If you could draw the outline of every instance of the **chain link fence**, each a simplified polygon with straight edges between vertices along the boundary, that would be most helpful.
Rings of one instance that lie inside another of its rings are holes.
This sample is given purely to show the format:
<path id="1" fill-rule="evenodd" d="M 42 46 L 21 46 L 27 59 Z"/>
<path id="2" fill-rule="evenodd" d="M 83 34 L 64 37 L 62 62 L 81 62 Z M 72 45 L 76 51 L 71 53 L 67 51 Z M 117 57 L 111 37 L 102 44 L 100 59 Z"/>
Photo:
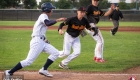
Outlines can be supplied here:
<path id="1" fill-rule="evenodd" d="M 8 9 L 10 10 L 6 9 L 0 9 L 0 21 L 36 21 L 38 17 L 41 13 L 41 11 L 39 10 L 21 9 L 22 10 L 13 9 L 15 10 Z M 66 18 L 74 16 L 76 16 L 77 13 L 76 10 L 58 9 L 60 10 L 53 10 L 53 14 L 52 15 L 49 19 L 56 19 L 62 17 L 66 17 Z M 123 14 L 125 19 L 124 21 L 140 21 L 140 11 L 138 10 L 121 10 Z M 103 21 L 109 21 L 109 18 L 107 17 L 100 17 L 100 20 Z M 104 10 L 102 11 L 106 11 L 108 10 Z"/>

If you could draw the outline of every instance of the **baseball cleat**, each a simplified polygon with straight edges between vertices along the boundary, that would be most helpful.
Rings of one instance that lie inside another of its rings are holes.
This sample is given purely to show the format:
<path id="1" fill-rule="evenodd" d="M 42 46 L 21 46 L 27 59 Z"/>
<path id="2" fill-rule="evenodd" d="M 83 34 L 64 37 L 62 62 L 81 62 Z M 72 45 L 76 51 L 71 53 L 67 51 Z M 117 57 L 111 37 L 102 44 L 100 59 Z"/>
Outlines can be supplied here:
<path id="1" fill-rule="evenodd" d="M 114 36 L 115 36 L 115 34 L 111 32 L 113 31 L 110 30 L 111 35 Z"/>
<path id="2" fill-rule="evenodd" d="M 10 80 L 10 78 L 12 74 L 9 73 L 10 70 L 7 70 L 3 73 L 5 74 L 5 78 L 6 80 Z"/>
<path id="3" fill-rule="evenodd" d="M 60 68 L 64 69 L 68 69 L 70 68 L 66 65 L 65 65 L 61 62 L 59 65 Z"/>
<path id="4" fill-rule="evenodd" d="M 97 57 L 94 57 L 93 60 L 96 60 Z"/>
<path id="5" fill-rule="evenodd" d="M 96 58 L 95 62 L 100 63 L 106 62 L 105 61 L 105 60 L 101 58 Z"/>
<path id="6" fill-rule="evenodd" d="M 53 77 L 54 76 L 47 71 L 49 70 L 44 70 L 43 68 L 39 70 L 39 74 L 49 77 Z"/>

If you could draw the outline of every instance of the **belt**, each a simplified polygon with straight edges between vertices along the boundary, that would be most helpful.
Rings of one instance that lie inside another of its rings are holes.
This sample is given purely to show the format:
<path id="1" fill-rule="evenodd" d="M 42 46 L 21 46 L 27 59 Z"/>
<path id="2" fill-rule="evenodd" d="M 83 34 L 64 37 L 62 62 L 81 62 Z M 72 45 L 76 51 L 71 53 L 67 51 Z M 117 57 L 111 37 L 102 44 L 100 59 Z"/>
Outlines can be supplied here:
<path id="1" fill-rule="evenodd" d="M 45 40 L 46 39 L 43 35 L 42 37 L 38 36 L 33 36 L 33 39 L 35 37 L 39 37 L 40 39 Z"/>

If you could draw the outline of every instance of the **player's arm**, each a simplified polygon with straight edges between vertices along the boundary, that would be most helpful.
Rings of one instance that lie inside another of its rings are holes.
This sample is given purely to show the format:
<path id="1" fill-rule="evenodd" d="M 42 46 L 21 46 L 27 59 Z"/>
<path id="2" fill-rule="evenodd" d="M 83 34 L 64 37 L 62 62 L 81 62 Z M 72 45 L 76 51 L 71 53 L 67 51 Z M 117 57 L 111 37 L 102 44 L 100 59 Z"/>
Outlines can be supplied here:
<path id="1" fill-rule="evenodd" d="M 123 21 L 124 19 L 123 15 L 120 10 L 120 16 Z"/>
<path id="2" fill-rule="evenodd" d="M 56 20 L 49 20 L 45 19 L 44 22 L 46 26 L 50 26 L 56 23 Z"/>
<path id="3" fill-rule="evenodd" d="M 62 22 L 59 27 L 58 30 L 60 35 L 61 34 L 62 35 L 64 33 L 62 29 L 65 24 L 65 22 Z"/>
<path id="4" fill-rule="evenodd" d="M 62 34 L 64 33 L 62 29 L 63 27 L 64 26 L 69 24 L 71 19 L 73 18 L 67 18 L 65 21 L 60 24 L 58 28 L 59 34 L 63 35 Z"/>
<path id="5" fill-rule="evenodd" d="M 115 5 L 113 4 L 111 4 L 110 10 L 106 12 L 105 12 L 103 16 L 109 16 L 113 11 L 115 7 Z"/>
<path id="6" fill-rule="evenodd" d="M 56 23 L 60 21 L 63 21 L 67 18 L 58 18 L 60 19 L 53 20 L 49 20 L 45 19 L 44 22 L 46 26 L 50 26 L 55 24 Z"/>

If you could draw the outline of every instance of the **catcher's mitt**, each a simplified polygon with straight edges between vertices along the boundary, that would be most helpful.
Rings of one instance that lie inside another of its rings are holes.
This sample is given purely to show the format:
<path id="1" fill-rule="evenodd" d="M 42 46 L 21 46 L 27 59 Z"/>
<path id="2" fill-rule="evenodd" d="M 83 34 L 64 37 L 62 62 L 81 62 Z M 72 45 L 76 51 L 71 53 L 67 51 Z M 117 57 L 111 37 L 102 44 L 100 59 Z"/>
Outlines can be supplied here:
<path id="1" fill-rule="evenodd" d="M 91 27 L 89 30 L 94 32 L 93 36 L 96 36 L 94 35 L 98 34 L 98 27 Z"/>

